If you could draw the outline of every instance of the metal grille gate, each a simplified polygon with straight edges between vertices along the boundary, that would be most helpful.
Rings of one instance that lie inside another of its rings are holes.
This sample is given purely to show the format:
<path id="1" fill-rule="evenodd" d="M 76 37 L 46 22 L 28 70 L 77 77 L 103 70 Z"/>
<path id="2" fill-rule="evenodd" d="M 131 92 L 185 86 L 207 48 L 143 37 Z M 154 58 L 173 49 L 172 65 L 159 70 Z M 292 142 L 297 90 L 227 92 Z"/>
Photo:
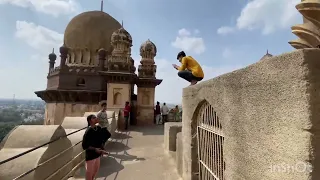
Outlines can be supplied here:
<path id="1" fill-rule="evenodd" d="M 224 137 L 220 121 L 216 113 L 209 103 L 205 102 L 199 110 L 199 114 L 197 118 L 197 133 L 198 147 L 199 169 L 199 180 L 225 180 L 224 177 L 225 164 L 223 158 L 223 149 Z"/>

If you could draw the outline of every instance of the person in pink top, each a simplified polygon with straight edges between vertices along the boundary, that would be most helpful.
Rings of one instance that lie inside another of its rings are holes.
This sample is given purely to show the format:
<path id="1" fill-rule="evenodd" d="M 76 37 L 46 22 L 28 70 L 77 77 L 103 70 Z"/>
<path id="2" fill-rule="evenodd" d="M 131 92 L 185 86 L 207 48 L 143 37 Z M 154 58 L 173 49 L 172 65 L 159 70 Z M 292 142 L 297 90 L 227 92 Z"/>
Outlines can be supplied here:
<path id="1" fill-rule="evenodd" d="M 128 100 L 125 104 L 124 112 L 125 124 L 125 130 L 127 130 L 128 129 L 129 119 L 131 108 L 129 103 Z"/>

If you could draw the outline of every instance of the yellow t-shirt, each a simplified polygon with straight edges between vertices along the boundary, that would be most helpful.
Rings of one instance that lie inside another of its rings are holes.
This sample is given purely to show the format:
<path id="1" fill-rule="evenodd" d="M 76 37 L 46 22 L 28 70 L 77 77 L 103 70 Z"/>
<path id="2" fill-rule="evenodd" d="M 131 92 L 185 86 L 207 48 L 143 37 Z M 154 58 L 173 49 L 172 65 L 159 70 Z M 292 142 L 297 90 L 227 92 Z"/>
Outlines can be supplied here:
<path id="1" fill-rule="evenodd" d="M 204 74 L 202 69 L 198 62 L 190 56 L 185 56 L 187 57 L 183 57 L 181 63 L 182 64 L 181 67 L 178 68 L 179 71 L 182 71 L 187 69 L 191 71 L 193 75 L 197 77 L 204 78 Z"/>

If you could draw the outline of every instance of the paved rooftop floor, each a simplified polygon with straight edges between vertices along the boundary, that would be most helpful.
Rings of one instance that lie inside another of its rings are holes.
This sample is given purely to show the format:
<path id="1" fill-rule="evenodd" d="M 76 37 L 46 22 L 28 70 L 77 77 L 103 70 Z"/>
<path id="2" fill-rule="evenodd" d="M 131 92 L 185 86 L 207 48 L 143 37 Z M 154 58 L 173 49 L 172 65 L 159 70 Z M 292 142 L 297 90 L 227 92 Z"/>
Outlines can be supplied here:
<path id="1" fill-rule="evenodd" d="M 164 138 L 163 134 L 164 130 L 162 125 L 157 126 L 141 127 L 132 127 L 126 132 L 117 132 L 113 139 L 106 145 L 106 150 L 110 152 L 109 157 L 102 157 L 100 170 L 97 177 L 97 180 L 181 180 L 180 176 L 177 173 L 174 160 L 165 152 L 163 146 Z M 82 166 L 76 174 L 75 179 L 83 179 L 84 180 L 85 168 Z"/>

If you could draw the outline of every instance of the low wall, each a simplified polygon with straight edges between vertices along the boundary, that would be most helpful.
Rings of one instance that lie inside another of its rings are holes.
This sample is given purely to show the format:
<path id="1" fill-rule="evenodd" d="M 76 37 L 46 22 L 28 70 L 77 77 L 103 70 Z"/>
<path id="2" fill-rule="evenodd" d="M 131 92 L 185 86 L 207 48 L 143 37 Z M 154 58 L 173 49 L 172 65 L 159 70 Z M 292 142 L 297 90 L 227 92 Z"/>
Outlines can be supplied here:
<path id="1" fill-rule="evenodd" d="M 43 180 L 50 176 L 52 177 L 47 179 L 61 179 L 71 170 L 70 166 L 63 166 L 66 164 L 72 159 L 72 149 L 70 140 L 66 138 L 61 138 L 61 139 L 25 155 L 1 165 L 0 166 L 0 179 L 13 179 L 34 168 L 36 169 L 22 179 L 27 180 Z M 49 126 L 39 125 L 21 125 L 16 128 L 9 134 L 3 143 L 3 147 L 0 152 L 0 162 L 8 158 L 24 152 L 37 146 L 41 145 L 50 141 L 66 135 L 65 130 L 61 126 L 53 125 Z M 60 173 L 55 173 L 58 169 Z"/>
<path id="2" fill-rule="evenodd" d="M 169 112 L 168 117 L 168 122 L 181 122 L 182 118 L 181 114 L 179 112 L 179 116 L 178 116 L 173 112 Z"/>
<path id="3" fill-rule="evenodd" d="M 177 144 L 176 138 L 178 133 L 181 132 L 182 128 L 182 123 L 180 122 L 167 122 L 169 123 L 165 123 L 164 128 L 164 149 L 167 151 L 176 151 L 176 142 Z"/>
<path id="4" fill-rule="evenodd" d="M 7 135 L 1 143 L 2 148 L 0 152 L 0 161 L 2 161 L 31 149 L 37 146 L 41 145 L 70 133 L 77 132 L 36 150 L 26 154 L 16 159 L 0 165 L 0 179 L 13 179 L 22 174 L 35 168 L 37 169 L 22 178 L 25 180 L 41 180 L 45 179 L 50 180 L 58 180 L 56 179 L 64 180 L 73 175 L 77 168 L 82 165 L 85 159 L 85 155 L 82 146 L 82 140 L 86 129 L 82 129 L 87 127 L 87 122 L 86 117 L 65 117 L 60 126 L 56 125 L 38 125 L 18 126 Z M 109 130 L 111 134 L 114 134 L 117 128 L 118 116 L 113 111 L 108 111 Z M 88 112 L 87 114 L 96 114 L 96 112 Z"/>
<path id="5" fill-rule="evenodd" d="M 196 126 L 201 107 L 204 102 L 208 102 L 217 114 L 221 123 L 225 139 L 223 146 L 223 155 L 225 163 L 225 179 L 230 180 L 244 179 L 249 180 L 265 179 L 270 180 L 295 180 L 320 179 L 320 147 L 320 141 L 318 137 L 320 105 L 320 73 L 320 49 L 306 49 L 292 52 L 260 61 L 247 67 L 218 77 L 187 88 L 183 89 L 183 127 L 182 131 L 183 151 L 183 180 L 191 180 L 197 163 L 197 154 L 193 145 L 196 140 L 193 135 L 196 131 Z M 275 170 L 271 169 L 283 164 L 290 167 L 295 167 L 299 162 L 312 167 L 313 171 L 300 171 L 296 169 L 292 171 Z"/>
<path id="6" fill-rule="evenodd" d="M 73 148 L 73 158 L 71 163 L 72 165 L 73 171 L 69 172 L 69 176 L 73 176 L 73 174 L 81 165 L 84 161 L 85 159 L 85 154 L 83 149 L 82 148 L 82 142 L 83 136 L 86 130 L 87 129 L 84 129 L 77 133 L 68 136 L 68 138 L 71 142 L 74 147 Z M 88 125 L 86 117 L 92 114 L 96 115 L 98 113 L 96 112 L 86 112 L 83 117 L 65 117 L 61 125 L 64 129 L 65 128 L 67 133 L 70 133 L 83 128 L 87 126 Z M 116 117 L 115 112 L 111 111 L 107 111 L 107 113 L 109 124 L 109 125 L 108 129 L 113 136 L 117 128 L 117 124 L 118 120 Z"/>

